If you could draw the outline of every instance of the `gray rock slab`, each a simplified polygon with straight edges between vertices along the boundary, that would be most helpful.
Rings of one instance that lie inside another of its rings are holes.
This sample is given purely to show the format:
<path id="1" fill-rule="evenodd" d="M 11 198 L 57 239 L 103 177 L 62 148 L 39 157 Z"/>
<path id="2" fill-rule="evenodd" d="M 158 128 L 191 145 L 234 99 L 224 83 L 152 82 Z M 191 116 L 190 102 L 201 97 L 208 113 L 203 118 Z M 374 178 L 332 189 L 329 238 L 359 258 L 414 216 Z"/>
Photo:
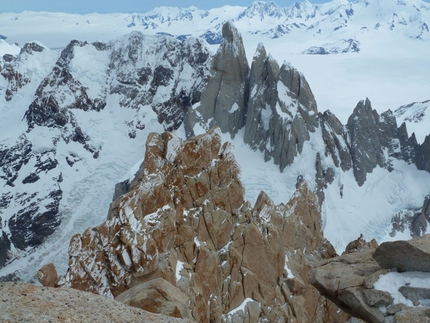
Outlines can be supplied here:
<path id="1" fill-rule="evenodd" d="M 401 303 L 397 303 L 392 305 L 387 308 L 387 314 L 389 315 L 393 315 L 408 307 L 405 304 Z"/>
<path id="2" fill-rule="evenodd" d="M 399 292 L 406 298 L 414 302 L 419 300 L 426 299 L 430 299 L 430 289 L 426 288 L 413 287 L 409 286 L 403 286 L 399 288 Z"/>
<path id="3" fill-rule="evenodd" d="M 385 306 L 389 305 L 393 303 L 393 299 L 390 293 L 378 290 L 372 289 L 367 289 L 363 290 L 363 296 L 366 302 L 369 306 Z"/>
<path id="4" fill-rule="evenodd" d="M 383 268 L 388 269 L 397 268 L 398 272 L 413 271 L 419 271 L 430 272 L 430 235 L 423 235 L 425 236 L 406 241 L 383 242 L 375 251 L 373 257 L 378 264 Z"/>

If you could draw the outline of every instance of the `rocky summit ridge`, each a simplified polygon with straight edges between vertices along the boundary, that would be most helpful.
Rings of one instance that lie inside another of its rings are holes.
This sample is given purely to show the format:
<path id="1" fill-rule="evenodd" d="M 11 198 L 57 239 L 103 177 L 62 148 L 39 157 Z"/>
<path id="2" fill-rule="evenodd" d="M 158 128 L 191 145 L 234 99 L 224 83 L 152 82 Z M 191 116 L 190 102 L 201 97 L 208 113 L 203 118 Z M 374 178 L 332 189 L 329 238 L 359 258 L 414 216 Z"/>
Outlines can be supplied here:
<path id="1" fill-rule="evenodd" d="M 207 133 L 184 140 L 169 132 L 150 134 L 147 139 L 145 157 L 130 184 L 113 200 L 105 222 L 80 234 L 76 234 L 70 241 L 68 270 L 65 276 L 58 276 L 53 265 L 49 264 L 40 269 L 37 277 L 43 285 L 67 290 L 71 288 L 94 293 L 153 313 L 200 322 L 347 322 L 349 315 L 374 323 L 388 323 L 425 322 L 430 316 L 426 307 L 417 307 L 430 296 L 430 290 L 406 282 L 398 290 L 411 304 L 400 304 L 378 281 L 383 275 L 413 271 L 430 272 L 430 235 L 407 241 L 384 242 L 379 247 L 374 239 L 367 243 L 362 236 L 348 245 L 343 255 L 339 257 L 330 243 L 323 237 L 320 207 L 317 197 L 300 178 L 296 184 L 297 190 L 288 203 L 277 205 L 262 191 L 253 207 L 245 198 L 244 188 L 240 180 L 240 168 L 235 160 L 231 143 L 222 143 L 220 128 L 213 128 Z"/>
<path id="2" fill-rule="evenodd" d="M 69 248 L 69 267 L 66 276 L 42 282 L 62 287 L 69 287 L 103 295 L 152 312 L 204 322 L 249 322 L 270 321 L 325 322 L 346 321 L 346 316 L 309 285 L 308 273 L 315 262 L 335 255 L 333 247 L 323 237 L 317 196 L 309 190 L 305 182 L 298 182 L 296 193 L 287 204 L 275 205 L 265 193 L 261 193 L 254 207 L 244 198 L 244 188 L 240 180 L 240 168 L 236 162 L 229 143 L 221 144 L 220 129 L 216 128 L 185 141 L 168 132 L 161 134 L 153 133 L 147 138 L 145 158 L 128 191 L 113 201 L 106 221 L 100 225 L 72 237 Z M 40 278 L 49 277 L 49 266 L 41 269 Z"/>

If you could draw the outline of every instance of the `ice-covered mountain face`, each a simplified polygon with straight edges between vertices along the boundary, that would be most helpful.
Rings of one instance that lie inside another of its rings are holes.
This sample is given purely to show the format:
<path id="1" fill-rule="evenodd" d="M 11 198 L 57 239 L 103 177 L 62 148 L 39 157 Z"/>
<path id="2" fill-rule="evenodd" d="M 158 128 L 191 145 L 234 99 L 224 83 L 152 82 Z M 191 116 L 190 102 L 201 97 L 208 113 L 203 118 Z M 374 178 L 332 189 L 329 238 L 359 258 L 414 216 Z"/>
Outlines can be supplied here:
<path id="1" fill-rule="evenodd" d="M 425 126 L 430 124 L 430 100 L 422 102 L 416 102 L 406 105 L 400 107 L 394 111 L 398 123 L 402 123 L 405 122 L 409 131 L 415 133 L 418 142 L 423 142 L 425 138 L 428 134 L 428 126 Z"/>
<path id="2" fill-rule="evenodd" d="M 19 71 L 26 80 L 2 74 L 0 108 L 2 136 L 0 144 L 1 188 L 0 213 L 1 221 L 0 276 L 14 274 L 23 279 L 30 280 L 42 262 L 57 261 L 60 272 L 67 262 L 65 250 L 72 234 L 99 223 L 106 215 L 112 198 L 114 182 L 121 182 L 117 194 L 127 190 L 127 178 L 120 178 L 135 164 L 140 165 L 147 135 L 153 131 L 173 130 L 182 137 L 197 134 L 217 124 L 225 134 L 224 140 L 233 138 L 238 160 L 242 167 L 242 178 L 252 203 L 262 188 L 278 203 L 287 201 L 294 192 L 297 181 L 305 180 L 313 191 L 317 193 L 322 211 L 325 236 L 341 251 L 347 243 L 364 232 L 365 238 L 388 239 L 393 215 L 406 210 L 415 210 L 412 219 L 425 208 L 425 197 L 429 192 L 429 138 L 419 143 L 413 135 L 409 137 L 405 124 L 399 127 L 391 111 L 380 114 L 373 109 L 369 100 L 359 102 L 345 126 L 331 112 L 320 113 L 310 87 L 303 74 L 288 63 L 280 65 L 259 45 L 250 66 L 241 35 L 231 21 L 222 27 L 223 41 L 215 55 L 211 55 L 207 44 L 193 37 L 182 41 L 166 35 L 148 36 L 135 32 L 114 41 L 93 43 L 73 41 L 59 54 L 35 43 L 18 55 L 3 56 L 2 71 Z M 420 232 L 425 231 L 427 222 L 420 221 Z"/>
<path id="3" fill-rule="evenodd" d="M 39 44 L 26 44 L 18 55 L 7 54 L 3 56 L 1 92 L 1 120 L 0 165 L 1 169 L 0 220 L 2 233 L 0 243 L 0 266 L 17 257 L 26 257 L 61 225 L 56 236 L 50 239 L 58 247 L 67 245 L 68 235 L 82 225 L 87 227 L 104 216 L 112 196 L 112 185 L 140 158 L 146 136 L 151 131 L 174 130 L 181 125 L 188 108 L 199 99 L 202 84 L 209 71 L 210 55 L 208 49 L 199 40 L 191 38 L 181 42 L 171 37 L 159 36 L 144 36 L 140 33 L 136 32 L 109 43 L 72 41 L 59 55 Z M 42 258 L 45 252 L 56 252 L 56 250 L 39 249 Z M 32 259 L 37 262 L 43 259 Z"/>

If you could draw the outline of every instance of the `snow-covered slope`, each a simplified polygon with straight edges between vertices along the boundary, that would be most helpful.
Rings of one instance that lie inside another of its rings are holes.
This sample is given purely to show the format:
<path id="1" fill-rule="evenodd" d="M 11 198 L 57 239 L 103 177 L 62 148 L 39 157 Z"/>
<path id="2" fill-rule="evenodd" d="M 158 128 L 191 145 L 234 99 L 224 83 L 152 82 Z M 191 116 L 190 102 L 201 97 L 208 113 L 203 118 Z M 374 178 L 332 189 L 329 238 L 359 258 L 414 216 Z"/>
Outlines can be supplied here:
<path id="1" fill-rule="evenodd" d="M 12 273 L 18 268 L 23 269 L 23 276 L 30 271 L 29 279 L 34 275 L 33 270 L 48 257 L 55 260 L 58 254 L 64 257 L 64 249 L 72 234 L 86 227 L 97 224 L 105 216 L 112 198 L 115 184 L 142 156 L 147 135 L 152 131 L 162 132 L 182 122 L 184 112 L 198 91 L 198 87 L 207 73 L 209 52 L 198 40 L 192 39 L 182 42 L 166 36 L 145 36 L 136 32 L 109 43 L 90 43 L 73 41 L 60 53 L 41 47 L 31 55 L 23 49 L 4 70 L 20 71 L 21 73 L 2 74 L 0 114 L 1 118 L 0 166 L 1 170 L 0 183 L 2 190 L 0 196 L 1 260 L 3 265 L 7 258 L 17 258 L 6 270 L 6 274 Z M 36 251 L 37 256 L 29 256 L 35 252 L 34 248 L 49 236 L 48 242 Z M 9 97 L 8 90 L 16 82 L 23 86 L 13 86 L 15 90 Z"/>
<path id="2" fill-rule="evenodd" d="M 394 111 L 396 117 L 399 124 L 405 122 L 409 131 L 415 133 L 418 142 L 423 142 L 425 138 L 429 133 L 430 125 L 430 100 L 422 102 L 416 102 L 406 105 L 400 107 Z"/>

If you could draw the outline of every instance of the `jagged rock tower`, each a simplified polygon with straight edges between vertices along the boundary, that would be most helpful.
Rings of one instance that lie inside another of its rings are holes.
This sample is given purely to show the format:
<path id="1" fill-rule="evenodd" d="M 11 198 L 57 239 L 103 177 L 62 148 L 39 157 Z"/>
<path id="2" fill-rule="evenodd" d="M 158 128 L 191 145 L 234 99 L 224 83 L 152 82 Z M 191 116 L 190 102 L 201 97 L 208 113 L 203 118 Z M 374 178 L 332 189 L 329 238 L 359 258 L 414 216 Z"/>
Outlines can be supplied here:
<path id="1" fill-rule="evenodd" d="M 257 322 L 259 317 L 275 320 L 296 319 L 301 322 L 321 322 L 343 318 L 332 303 L 328 304 L 308 282 L 308 273 L 314 260 L 334 256 L 334 250 L 322 235 L 320 214 L 316 196 L 302 183 L 288 204 L 275 205 L 262 191 L 253 209 L 245 199 L 238 166 L 231 151 L 229 142 L 222 145 L 218 129 L 212 129 L 209 133 L 183 141 L 170 133 L 152 134 L 148 137 L 145 159 L 128 192 L 113 202 L 107 220 L 98 227 L 91 228 L 71 239 L 69 250 L 69 270 L 59 284 L 65 286 L 126 300 L 132 304 L 157 312 L 184 317 L 190 316 L 199 322 L 245 322 L 245 316 L 252 322 Z M 145 307 L 145 301 L 132 301 L 127 293 L 136 294 L 135 288 L 144 289 L 151 286 L 166 286 L 157 288 L 172 291 L 183 304 L 175 306 L 176 310 L 166 313 L 163 298 L 154 300 L 152 307 Z M 243 310 L 233 311 L 243 304 Z"/>

